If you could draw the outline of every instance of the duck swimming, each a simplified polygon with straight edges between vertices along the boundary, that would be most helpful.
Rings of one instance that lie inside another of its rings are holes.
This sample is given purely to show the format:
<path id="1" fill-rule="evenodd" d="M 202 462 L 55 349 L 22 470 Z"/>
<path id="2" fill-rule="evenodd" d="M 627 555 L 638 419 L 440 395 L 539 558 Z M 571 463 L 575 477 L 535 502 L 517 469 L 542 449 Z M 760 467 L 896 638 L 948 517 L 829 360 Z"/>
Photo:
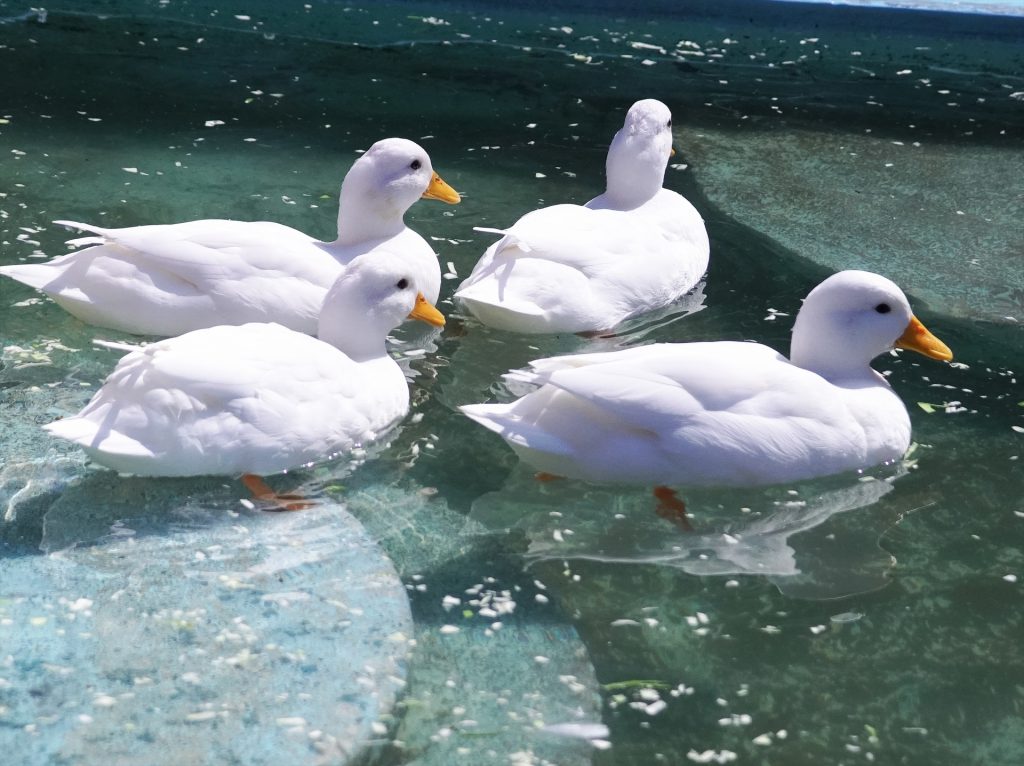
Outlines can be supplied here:
<path id="1" fill-rule="evenodd" d="M 916 319 L 903 292 L 885 277 L 862 271 L 843 271 L 826 279 L 809 293 L 795 320 L 789 360 L 766 345 L 743 342 L 662 343 L 611 352 L 540 359 L 506 377 L 535 384 L 538 388 L 512 403 L 472 404 L 460 408 L 467 416 L 500 435 L 526 463 L 547 474 L 591 481 L 657 485 L 656 495 L 665 503 L 672 494 L 667 485 L 769 485 L 866 468 L 900 459 L 910 445 L 911 425 L 907 409 L 882 375 L 870 368 L 872 358 L 895 347 L 914 350 L 936 360 L 952 360 L 952 352 Z"/>
<path id="2" fill-rule="evenodd" d="M 384 247 L 407 263 L 410 274 L 430 302 L 437 302 L 441 279 L 438 258 L 428 243 L 404 224 L 404 213 L 420 197 L 458 203 L 461 197 L 433 171 L 429 156 L 418 144 L 400 137 L 378 140 L 351 166 L 340 188 L 337 240 L 324 243 L 283 224 L 214 219 L 113 229 L 66 221 L 56 222 L 94 235 L 69 241 L 71 245 L 92 245 L 41 264 L 18 264 L 0 267 L 0 273 L 45 292 L 66 310 L 86 323 L 135 334 L 174 336 L 200 328 L 272 321 L 297 332 L 316 334 L 323 297 L 346 265 L 358 256 Z"/>
<path id="3" fill-rule="evenodd" d="M 629 317 L 667 306 L 694 287 L 705 272 L 709 261 L 709 242 L 704 222 L 697 210 L 680 194 L 661 187 L 672 148 L 671 112 L 663 102 L 648 98 L 634 103 L 609 147 L 606 164 L 607 191 L 583 205 L 561 204 L 527 213 L 508 229 L 477 229 L 503 235 L 485 253 L 454 296 L 482 323 L 504 330 L 526 333 L 592 332 L 608 330 Z"/>
<path id="4" fill-rule="evenodd" d="M 119 472 L 147 476 L 271 474 L 351 451 L 377 439 L 409 411 L 409 388 L 402 370 L 385 348 L 386 335 L 407 316 L 441 327 L 445 319 L 419 292 L 406 259 L 385 249 L 359 256 L 342 273 L 324 300 L 317 339 L 276 324 L 261 323 L 205 328 L 144 346 L 125 355 L 81 412 L 43 426 L 50 434 L 79 444 L 92 460 Z"/>

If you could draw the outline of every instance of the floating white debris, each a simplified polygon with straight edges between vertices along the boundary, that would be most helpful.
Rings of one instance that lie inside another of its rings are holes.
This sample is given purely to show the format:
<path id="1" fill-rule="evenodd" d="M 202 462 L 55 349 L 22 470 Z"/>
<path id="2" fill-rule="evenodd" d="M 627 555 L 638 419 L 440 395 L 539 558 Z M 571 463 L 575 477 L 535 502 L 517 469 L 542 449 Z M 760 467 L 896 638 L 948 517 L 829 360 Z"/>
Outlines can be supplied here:
<path id="1" fill-rule="evenodd" d="M 830 617 L 831 622 L 840 624 L 854 622 L 865 616 L 861 613 L 853 612 L 845 612 L 843 613 L 837 614 Z"/>
<path id="2" fill-rule="evenodd" d="M 76 600 L 69 605 L 69 609 L 73 612 L 82 612 L 90 609 L 93 604 L 92 600 L 83 597 Z"/>
<path id="3" fill-rule="evenodd" d="M 752 717 L 748 714 L 732 714 L 732 715 L 718 720 L 719 726 L 736 726 L 736 727 L 749 725 L 752 721 Z"/>
<path id="4" fill-rule="evenodd" d="M 663 700 L 659 699 L 646 706 L 645 711 L 650 717 L 658 714 L 667 708 L 667 703 Z"/>
<path id="5" fill-rule="evenodd" d="M 687 754 L 688 759 L 697 763 L 713 763 L 722 764 L 729 763 L 736 760 L 737 756 L 735 752 L 727 750 L 718 751 L 710 750 L 706 750 L 698 753 L 696 750 L 692 749 Z"/>
<path id="6" fill-rule="evenodd" d="M 1017 583 L 1018 579 L 1017 575 L 1013 574 L 1007 574 L 1002 577 L 1003 580 L 1010 583 Z"/>
<path id="7" fill-rule="evenodd" d="M 628 44 L 635 49 L 656 51 L 664 55 L 667 53 L 666 49 L 658 45 L 634 41 L 632 41 Z"/>
<path id="8" fill-rule="evenodd" d="M 204 123 L 204 127 L 213 127 L 222 125 L 227 124 L 223 120 L 214 119 L 210 120 L 206 120 Z"/>
<path id="9" fill-rule="evenodd" d="M 452 634 L 460 632 L 460 628 L 456 626 L 452 625 L 444 625 L 439 629 L 442 634 Z"/>
<path id="10" fill-rule="evenodd" d="M 590 740 L 607 738 L 610 732 L 607 726 L 600 723 L 576 722 L 569 722 L 565 723 L 553 724 L 542 727 L 542 731 L 556 735 L 574 738 Z"/>

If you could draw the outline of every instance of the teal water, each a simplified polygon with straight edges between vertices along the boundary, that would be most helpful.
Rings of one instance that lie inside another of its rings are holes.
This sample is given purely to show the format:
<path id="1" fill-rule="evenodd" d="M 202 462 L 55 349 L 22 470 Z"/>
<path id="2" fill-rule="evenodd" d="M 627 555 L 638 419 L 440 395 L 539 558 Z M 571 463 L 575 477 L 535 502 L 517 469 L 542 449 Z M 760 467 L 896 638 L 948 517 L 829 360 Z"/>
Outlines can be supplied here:
<path id="1" fill-rule="evenodd" d="M 84 326 L 26 287 L 0 282 L 0 511 L 0 743 L 26 763 L 181 763 L 167 742 L 190 737 L 194 762 L 560 763 L 1017 764 L 1024 760 L 1024 390 L 1024 239 L 1022 235 L 1024 54 L 1019 20 L 910 22 L 905 14 L 829 8 L 760 14 L 739 10 L 588 12 L 579 4 L 537 10 L 526 5 L 325 3 L 66 2 L 43 13 L 0 0 L 0 60 L 7 75 L 0 112 L 0 263 L 66 252 L 59 217 L 122 226 L 213 217 L 276 220 L 323 238 L 333 235 L 339 181 L 360 150 L 388 134 L 420 141 L 443 177 L 465 195 L 457 208 L 421 201 L 407 219 L 463 277 L 490 241 L 472 226 L 504 226 L 537 205 L 587 200 L 601 189 L 606 145 L 634 99 L 657 96 L 674 110 L 678 152 L 665 184 L 690 198 L 708 220 L 713 256 L 701 299 L 664 316 L 644 318 L 615 339 L 527 338 L 488 330 L 461 316 L 449 300 L 458 279 L 443 282 L 441 309 L 453 319 L 434 340 L 401 328 L 395 353 L 411 349 L 413 416 L 358 470 L 330 464 L 275 480 L 323 499 L 339 518 L 384 583 L 394 582 L 382 610 L 404 589 L 410 606 L 350 624 L 328 611 L 344 560 L 338 553 L 275 560 L 282 579 L 251 586 L 188 587 L 226 570 L 257 573 L 282 519 L 244 509 L 232 481 L 117 479 L 37 428 L 82 405 L 118 358 L 91 340 L 132 338 Z M 784 350 L 799 301 L 827 272 L 852 266 L 880 271 L 906 287 L 917 314 L 957 355 L 951 366 L 902 355 L 877 360 L 910 409 L 917 448 L 897 470 L 754 491 L 686 491 L 695 531 L 682 535 L 656 517 L 647 489 L 536 482 L 501 442 L 456 413 L 457 404 L 508 396 L 499 374 L 538 356 L 664 340 L 755 339 Z M 350 645 L 388 650 L 387 679 L 337 672 Z M 177 633 L 147 628 L 181 601 L 225 621 L 217 630 L 174 617 Z M 321 552 L 321 518 L 287 534 L 288 547 Z M 594 744 L 542 731 L 561 723 L 599 724 Z M 118 632 L 118 591 L 148 618 Z M 245 538 L 252 560 L 210 557 Z M 284 593 L 320 605 L 306 616 L 282 606 Z M 249 657 L 233 678 L 214 658 Z"/>

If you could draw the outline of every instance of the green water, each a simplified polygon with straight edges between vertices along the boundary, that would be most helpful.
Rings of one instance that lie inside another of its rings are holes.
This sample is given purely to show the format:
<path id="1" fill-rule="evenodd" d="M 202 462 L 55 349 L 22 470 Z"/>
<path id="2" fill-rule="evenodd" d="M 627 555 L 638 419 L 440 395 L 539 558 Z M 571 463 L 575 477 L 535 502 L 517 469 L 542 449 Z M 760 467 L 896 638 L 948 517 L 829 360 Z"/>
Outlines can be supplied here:
<path id="1" fill-rule="evenodd" d="M 344 502 L 390 555 L 409 590 L 414 620 L 427 645 L 443 626 L 483 620 L 441 606 L 487 577 L 522 594 L 516 620 L 581 639 L 600 689 L 599 712 L 612 746 L 554 762 L 609 764 L 685 763 L 707 751 L 748 764 L 1018 764 L 1024 760 L 1024 396 L 1021 384 L 1024 272 L 1021 25 L 935 24 L 919 33 L 903 17 L 774 11 L 769 24 L 751 16 L 612 15 L 447 5 L 203 3 L 65 2 L 41 19 L 23 6 L 0 1 L 0 61 L 6 74 L 0 113 L 0 263 L 65 252 L 57 217 L 120 226 L 215 217 L 274 220 L 327 239 L 334 233 L 338 184 L 358 152 L 385 135 L 411 137 L 429 150 L 436 170 L 465 196 L 457 208 L 421 201 L 407 218 L 464 277 L 490 241 L 472 226 L 504 226 L 538 205 L 585 201 L 602 189 L 604 152 L 628 105 L 640 97 L 659 97 L 674 110 L 678 155 L 665 180 L 705 214 L 713 253 L 700 311 L 638 322 L 616 339 L 525 338 L 488 330 L 460 316 L 450 300 L 458 279 L 444 281 L 440 308 L 453 319 L 425 356 L 412 361 L 414 418 L 372 462 L 340 478 L 328 467 L 277 481 Z M 647 489 L 535 483 L 502 442 L 457 414 L 455 405 L 508 395 L 498 376 L 536 356 L 665 340 L 756 339 L 784 351 L 798 302 L 823 275 L 846 266 L 878 270 L 906 286 L 918 316 L 956 353 L 954 366 L 903 355 L 878 359 L 911 412 L 917 447 L 906 468 L 869 482 L 846 476 L 767 490 L 685 492 L 696 531 L 687 537 L 657 518 Z M 0 461 L 6 466 L 78 455 L 36 427 L 82 405 L 113 365 L 117 354 L 89 346 L 92 338 L 129 339 L 82 325 L 30 290 L 5 279 L 0 285 Z M 385 740 L 430 741 L 442 728 L 469 751 L 447 762 L 509 763 L 518 743 L 475 732 L 449 709 L 390 728 L 367 759 L 408 763 L 410 749 Z M 11 556 L 61 549 L 76 540 L 75 516 L 67 510 L 3 540 Z M 143 504 L 150 488 L 223 509 L 227 483 L 131 480 Z M 479 668 L 478 687 L 529 684 L 559 668 L 532 662 Z M 25 736 L 9 715 L 0 683 L 0 741 Z M 450 549 L 426 541 L 446 524 L 466 535 Z M 72 464 L 78 483 L 102 488 L 111 476 Z M 400 500 L 367 502 L 387 495 L 416 500 L 414 514 L 398 517 Z"/>

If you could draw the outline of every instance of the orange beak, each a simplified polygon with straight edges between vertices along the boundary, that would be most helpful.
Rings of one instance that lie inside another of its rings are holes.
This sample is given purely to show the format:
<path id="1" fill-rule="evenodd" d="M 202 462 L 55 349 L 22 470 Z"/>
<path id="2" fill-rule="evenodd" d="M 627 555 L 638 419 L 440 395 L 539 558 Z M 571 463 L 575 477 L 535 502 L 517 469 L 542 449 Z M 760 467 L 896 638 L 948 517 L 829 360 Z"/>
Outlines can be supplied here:
<path id="1" fill-rule="evenodd" d="M 915 351 L 933 359 L 945 361 L 950 361 L 954 358 L 951 350 L 940 340 L 931 333 L 916 317 L 912 316 L 909 324 L 904 332 L 895 343 L 896 347 Z"/>
<path id="2" fill-rule="evenodd" d="M 461 200 L 460 195 L 435 172 L 434 172 L 430 183 L 421 198 L 439 200 L 451 204 L 458 204 Z"/>
<path id="3" fill-rule="evenodd" d="M 414 307 L 408 318 L 422 321 L 436 327 L 443 327 L 446 321 L 444 317 L 438 309 L 425 299 L 422 293 L 417 293 L 416 302 Z"/>

